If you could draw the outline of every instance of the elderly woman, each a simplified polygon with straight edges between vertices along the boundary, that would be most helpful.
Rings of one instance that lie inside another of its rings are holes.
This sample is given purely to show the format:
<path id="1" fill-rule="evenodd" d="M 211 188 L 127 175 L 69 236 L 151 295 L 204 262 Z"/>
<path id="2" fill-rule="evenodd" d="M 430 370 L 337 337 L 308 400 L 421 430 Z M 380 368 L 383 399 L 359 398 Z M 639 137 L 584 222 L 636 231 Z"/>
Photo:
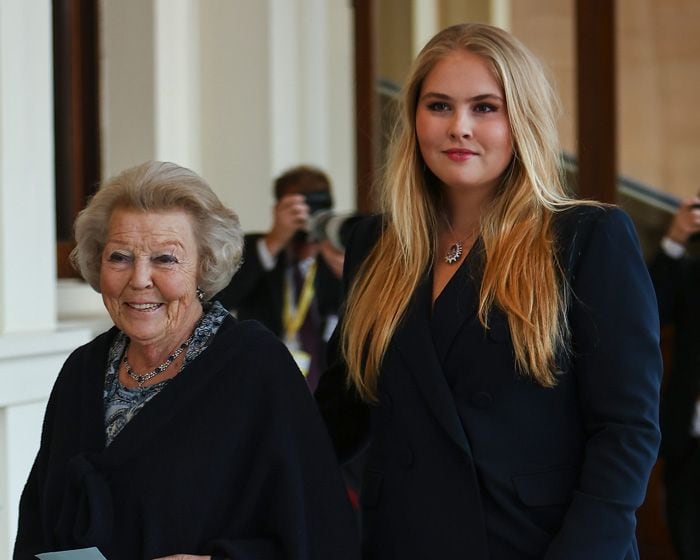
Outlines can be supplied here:
<path id="1" fill-rule="evenodd" d="M 171 163 L 146 162 L 105 182 L 76 221 L 73 263 L 102 299 L 116 326 L 71 354 L 60 372 L 48 404 L 39 451 L 22 496 L 14 559 L 29 559 L 41 552 L 97 546 L 109 560 L 197 555 L 238 559 L 339 559 L 359 557 L 354 520 L 326 431 L 303 379 L 283 344 L 257 322 L 236 320 L 219 304 L 206 299 L 227 285 L 241 261 L 242 236 L 236 214 L 224 207 L 206 183 L 195 173 Z"/>

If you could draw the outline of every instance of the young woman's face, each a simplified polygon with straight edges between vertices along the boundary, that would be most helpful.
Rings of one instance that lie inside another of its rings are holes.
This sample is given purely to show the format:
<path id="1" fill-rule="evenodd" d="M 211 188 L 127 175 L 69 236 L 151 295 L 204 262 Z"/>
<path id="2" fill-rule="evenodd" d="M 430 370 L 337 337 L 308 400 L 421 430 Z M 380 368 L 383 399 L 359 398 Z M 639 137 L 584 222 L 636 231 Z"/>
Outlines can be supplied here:
<path id="1" fill-rule="evenodd" d="M 420 90 L 416 113 L 416 132 L 420 151 L 427 166 L 447 187 L 456 191 L 472 190 L 487 195 L 497 186 L 499 179 L 509 164 L 512 157 L 512 140 L 504 95 L 485 59 L 466 50 L 461 49 L 453 51 L 437 62 L 426 77 Z"/>

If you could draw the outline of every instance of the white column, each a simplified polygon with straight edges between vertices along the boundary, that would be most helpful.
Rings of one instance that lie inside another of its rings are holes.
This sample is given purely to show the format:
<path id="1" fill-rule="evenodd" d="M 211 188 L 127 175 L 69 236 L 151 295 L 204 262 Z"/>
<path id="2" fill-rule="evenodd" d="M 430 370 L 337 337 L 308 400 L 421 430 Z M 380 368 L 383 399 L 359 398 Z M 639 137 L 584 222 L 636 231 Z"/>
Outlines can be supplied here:
<path id="1" fill-rule="evenodd" d="M 333 180 L 336 209 L 343 211 L 356 209 L 355 103 L 353 17 L 353 9 L 350 2 L 343 0 L 334 0 L 328 3 L 328 10 L 326 14 L 326 59 L 324 65 L 327 101 L 325 119 L 327 145 L 327 169 Z"/>
<path id="2" fill-rule="evenodd" d="M 102 172 L 105 179 L 131 166 L 156 157 L 155 101 L 154 86 L 156 80 L 154 56 L 155 45 L 154 32 L 154 5 L 152 0 L 101 0 L 100 8 L 101 22 L 101 109 Z"/>
<path id="3" fill-rule="evenodd" d="M 299 75 L 302 126 L 300 130 L 301 158 L 306 162 L 315 163 L 326 170 L 328 166 L 328 149 L 330 140 L 328 122 L 332 117 L 329 110 L 329 83 L 326 62 L 329 56 L 329 38 L 327 34 L 327 0 L 301 0 L 299 8 L 299 58 L 300 62 Z"/>
<path id="4" fill-rule="evenodd" d="M 491 23 L 506 30 L 510 30 L 511 20 L 511 0 L 491 0 Z"/>
<path id="5" fill-rule="evenodd" d="M 329 173 L 335 185 L 336 207 L 346 209 L 354 208 L 354 110 L 353 84 L 352 7 L 344 0 L 270 0 L 270 77 L 272 164 L 273 175 L 277 175 L 288 167 L 302 163 L 317 165 Z"/>
<path id="6" fill-rule="evenodd" d="M 244 229 L 248 231 L 267 228 L 270 222 L 271 192 L 271 164 L 273 145 L 270 129 L 271 107 L 271 89 L 269 79 L 269 51 L 270 17 L 268 3 L 263 1 L 235 2 L 228 0 L 209 0 L 198 3 L 201 29 L 201 171 L 203 176 L 226 204 L 238 212 Z"/>
<path id="7" fill-rule="evenodd" d="M 438 10 L 438 0 L 412 0 L 412 34 L 413 56 L 417 55 L 429 39 L 439 31 Z"/>
<path id="8" fill-rule="evenodd" d="M 10 559 L 17 525 L 18 500 L 39 443 L 39 434 L 46 400 L 59 369 L 69 351 L 87 340 L 88 332 L 80 329 L 57 331 L 56 326 L 56 298 L 53 107 L 52 16 L 51 0 L 0 0 L 0 560 Z"/>
<path id="9" fill-rule="evenodd" d="M 300 0 L 269 0 L 269 63 L 268 67 L 269 79 L 270 104 L 271 176 L 276 176 L 288 167 L 301 163 L 302 151 L 301 130 L 303 126 L 302 109 L 306 104 L 302 99 L 303 91 L 301 86 L 303 79 L 301 74 L 300 43 L 302 34 L 300 14 Z"/>
<path id="10" fill-rule="evenodd" d="M 51 0 L 0 0 L 0 333 L 54 328 L 55 323 L 55 249 L 53 115 Z"/>
<path id="11" fill-rule="evenodd" d="M 327 61 L 330 57 L 327 12 L 328 0 L 270 0 L 270 53 L 269 68 L 271 111 L 270 133 L 273 147 L 272 174 L 277 175 L 289 167 L 303 163 L 316 165 L 325 169 L 328 165 L 329 133 L 327 123 L 329 119 L 329 82 Z"/>
<path id="12" fill-rule="evenodd" d="M 195 0 L 155 0 L 154 13 L 155 34 L 154 55 L 155 79 L 154 91 L 155 127 L 155 156 L 157 160 L 171 161 L 198 171 L 201 166 L 200 137 L 200 80 L 199 3 Z"/>

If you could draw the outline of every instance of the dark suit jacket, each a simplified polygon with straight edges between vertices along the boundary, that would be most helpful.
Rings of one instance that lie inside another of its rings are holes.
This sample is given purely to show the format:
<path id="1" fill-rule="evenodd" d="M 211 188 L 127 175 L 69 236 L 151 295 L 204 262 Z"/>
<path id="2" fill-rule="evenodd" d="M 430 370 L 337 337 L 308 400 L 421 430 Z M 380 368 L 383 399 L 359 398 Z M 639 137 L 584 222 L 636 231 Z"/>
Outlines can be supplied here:
<path id="1" fill-rule="evenodd" d="M 104 402 L 104 373 L 115 328 L 72 353 L 59 375 L 49 401 L 39 451 L 20 502 L 19 528 L 13 559 L 32 560 L 37 552 L 98 546 L 109 560 L 151 559 L 176 553 L 211 554 L 243 560 L 330 559 L 356 560 L 360 553 L 354 520 L 328 436 L 303 379 L 283 344 L 259 323 L 226 318 L 209 347 L 143 407 L 105 449 Z"/>
<path id="2" fill-rule="evenodd" d="M 343 363 L 338 361 L 323 377 L 316 396 L 341 456 L 361 446 L 365 435 L 369 437 L 368 460 L 361 497 L 365 559 L 433 558 L 483 560 L 618 560 L 638 558 L 635 536 L 635 510 L 641 504 L 659 445 L 658 396 L 661 373 L 657 308 L 652 287 L 631 221 L 621 210 L 584 207 L 565 211 L 557 217 L 559 259 L 570 291 L 571 355 L 561 356 L 557 387 L 543 388 L 516 371 L 507 318 L 495 309 L 485 332 L 476 317 L 480 257 L 479 244 L 437 300 L 431 317 L 431 279 L 426 275 L 384 357 L 379 384 L 379 404 L 364 406 L 346 387 Z M 380 233 L 377 219 L 359 226 L 346 257 L 346 278 L 349 283 Z"/>
<path id="3" fill-rule="evenodd" d="M 661 324 L 670 323 L 675 324 L 673 362 L 670 374 L 665 384 L 662 397 L 661 424 L 663 439 L 661 452 L 665 459 L 668 472 L 672 476 L 676 466 L 682 465 L 684 461 L 697 447 L 697 442 L 690 437 L 690 425 L 700 387 L 700 260 L 696 257 L 672 259 L 660 250 L 649 265 L 657 295 Z"/>
<path id="4" fill-rule="evenodd" d="M 265 270 L 259 258 L 257 247 L 257 242 L 263 234 L 250 234 L 245 237 L 243 264 L 228 286 L 214 297 L 228 309 L 235 310 L 238 319 L 254 319 L 260 321 L 280 337 L 283 330 L 282 323 L 285 271 L 288 265 L 285 252 L 280 254 L 275 266 L 272 270 Z M 329 315 L 337 315 L 342 293 L 342 283 L 333 274 L 323 259 L 319 256 L 315 285 L 315 297 L 317 308 L 323 323 Z"/>

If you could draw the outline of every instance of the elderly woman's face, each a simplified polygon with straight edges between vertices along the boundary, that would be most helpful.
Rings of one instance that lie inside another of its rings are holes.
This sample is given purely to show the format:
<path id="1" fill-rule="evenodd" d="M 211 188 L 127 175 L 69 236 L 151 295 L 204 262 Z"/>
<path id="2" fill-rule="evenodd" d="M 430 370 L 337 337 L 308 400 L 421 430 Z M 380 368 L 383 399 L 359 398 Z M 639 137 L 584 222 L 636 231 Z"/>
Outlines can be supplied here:
<path id="1" fill-rule="evenodd" d="M 103 301 L 113 321 L 134 343 L 146 345 L 153 344 L 168 346 L 176 345 L 190 332 L 203 310 L 196 296 L 198 261 L 198 252 L 191 218 L 186 212 L 178 210 L 145 213 L 129 209 L 117 208 L 112 213 L 109 224 L 107 241 L 102 254 L 100 280 Z"/>

